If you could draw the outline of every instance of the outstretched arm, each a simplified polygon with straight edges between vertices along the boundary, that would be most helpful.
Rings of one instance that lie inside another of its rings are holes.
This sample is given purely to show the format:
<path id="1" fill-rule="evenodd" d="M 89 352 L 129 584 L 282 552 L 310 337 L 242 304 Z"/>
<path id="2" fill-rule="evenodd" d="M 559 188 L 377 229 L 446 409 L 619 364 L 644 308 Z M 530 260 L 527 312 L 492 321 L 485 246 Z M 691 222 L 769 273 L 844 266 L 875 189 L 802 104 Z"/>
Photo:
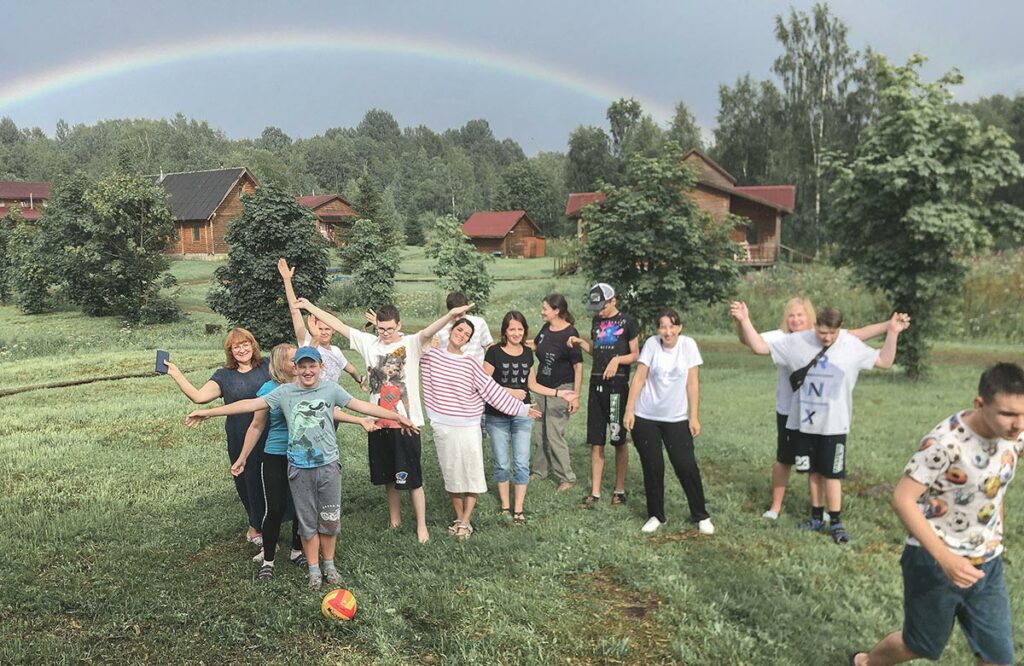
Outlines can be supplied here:
<path id="1" fill-rule="evenodd" d="M 185 424 L 190 427 L 195 427 L 208 418 L 213 417 L 236 415 L 255 412 L 261 410 L 265 410 L 269 408 L 268 403 L 262 398 L 255 398 L 237 401 L 233 403 L 213 408 L 202 410 L 196 410 L 190 413 L 186 418 Z"/>
<path id="2" fill-rule="evenodd" d="M 850 330 L 848 332 L 859 339 L 865 341 L 886 334 L 889 326 L 889 319 L 881 322 Z M 909 314 L 906 321 L 910 321 Z"/>
<path id="3" fill-rule="evenodd" d="M 476 304 L 470 303 L 466 305 L 453 308 L 444 315 L 418 333 L 422 344 L 425 345 L 429 344 L 431 339 L 449 322 L 453 322 L 462 316 Z"/>
<path id="4" fill-rule="evenodd" d="M 198 389 L 191 384 L 176 365 L 167 360 L 166 365 L 168 369 L 167 374 L 173 379 L 181 391 L 195 404 L 205 404 L 221 396 L 220 386 L 215 382 L 211 380 Z"/>
<path id="5" fill-rule="evenodd" d="M 375 421 L 372 417 L 366 416 L 361 417 L 346 412 L 340 408 L 334 407 L 333 414 L 335 422 L 341 422 L 361 425 L 367 432 L 372 432 L 379 429 Z"/>
<path id="6" fill-rule="evenodd" d="M 576 392 L 570 390 L 562 391 L 556 388 L 550 388 L 539 384 L 536 379 L 535 373 L 535 369 L 531 366 L 528 377 L 528 386 L 529 390 L 538 395 L 542 395 L 548 397 L 558 397 L 570 402 L 578 397 Z"/>
<path id="7" fill-rule="evenodd" d="M 347 403 L 346 408 L 367 415 L 390 420 L 396 421 L 402 425 L 404 429 L 408 429 L 419 433 L 418 427 L 413 424 L 410 419 L 395 412 L 370 403 L 366 401 L 353 398 Z"/>
<path id="8" fill-rule="evenodd" d="M 888 323 L 885 342 L 875 363 L 875 368 L 891 368 L 895 361 L 898 337 L 901 332 L 907 329 L 910 325 L 910 316 L 904 313 L 894 313 Z"/>
<path id="9" fill-rule="evenodd" d="M 266 425 L 268 410 L 260 410 L 254 413 L 252 421 L 246 432 L 243 447 L 238 457 L 230 467 L 230 471 L 233 476 L 239 476 L 244 471 L 247 459 L 260 438 Z"/>
<path id="10" fill-rule="evenodd" d="M 292 279 L 295 269 L 287 265 L 286 259 L 280 258 L 277 265 L 278 271 L 282 278 L 284 286 L 297 345 L 303 345 L 307 332 L 312 339 L 314 332 L 308 330 L 302 316 L 302 314 L 297 305 L 297 300 L 292 283 Z"/>
<path id="11" fill-rule="evenodd" d="M 750 348 L 753 353 L 760 355 L 766 355 L 770 353 L 768 345 L 754 327 L 750 321 L 747 305 L 743 302 L 736 301 L 730 304 L 730 315 L 736 320 L 739 337 L 741 342 Z"/>
<path id="12" fill-rule="evenodd" d="M 322 321 L 346 338 L 350 338 L 350 328 L 335 316 L 314 305 L 304 298 L 298 298 L 296 304 L 298 308 L 309 312 L 315 316 L 318 320 Z"/>
<path id="13" fill-rule="evenodd" d="M 627 400 L 624 410 L 623 421 L 623 426 L 628 430 L 632 430 L 635 424 L 635 405 L 643 386 L 647 379 L 649 370 L 647 365 L 643 363 L 638 363 L 634 376 L 630 384 Z"/>

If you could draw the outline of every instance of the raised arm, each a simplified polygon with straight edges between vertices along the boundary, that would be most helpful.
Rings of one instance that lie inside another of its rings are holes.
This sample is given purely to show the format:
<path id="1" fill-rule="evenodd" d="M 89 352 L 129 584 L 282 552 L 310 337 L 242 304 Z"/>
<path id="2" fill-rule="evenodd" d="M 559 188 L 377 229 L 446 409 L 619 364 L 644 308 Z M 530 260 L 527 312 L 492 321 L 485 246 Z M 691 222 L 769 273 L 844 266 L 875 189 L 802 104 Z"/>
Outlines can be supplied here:
<path id="1" fill-rule="evenodd" d="M 315 335 L 315 331 L 308 331 L 300 310 L 297 305 L 297 298 L 294 291 L 292 283 L 292 279 L 295 269 L 287 265 L 286 259 L 280 258 L 277 265 L 278 271 L 282 278 L 284 286 L 297 345 L 303 345 L 307 333 L 312 339 Z"/>
<path id="2" fill-rule="evenodd" d="M 688 416 L 690 433 L 693 437 L 697 437 L 701 431 L 701 425 L 699 419 L 699 366 L 694 366 L 689 369 L 687 377 L 686 388 L 689 414 Z"/>
<path id="3" fill-rule="evenodd" d="M 867 325 L 859 328 L 847 330 L 849 334 L 865 342 L 870 339 L 886 334 L 890 322 L 886 319 L 885 321 Z"/>
<path id="4" fill-rule="evenodd" d="M 747 305 L 743 302 L 736 301 L 730 304 L 730 314 L 737 323 L 738 334 L 741 342 L 750 348 L 753 353 L 760 355 L 768 355 L 770 352 L 768 345 L 754 327 L 750 321 Z"/>
<path id="5" fill-rule="evenodd" d="M 167 360 L 166 365 L 168 369 L 167 373 L 175 382 L 184 395 L 191 401 L 196 404 L 205 404 L 221 396 L 220 386 L 215 382 L 211 380 L 198 389 L 191 384 L 175 364 Z"/>
<path id="6" fill-rule="evenodd" d="M 244 471 L 247 459 L 253 449 L 258 442 L 266 426 L 268 410 L 261 410 L 254 413 L 252 421 L 246 432 L 243 447 L 238 457 L 230 467 L 230 471 L 233 476 L 239 476 Z"/>
<path id="7" fill-rule="evenodd" d="M 208 418 L 212 417 L 227 416 L 251 413 L 261 410 L 265 410 L 269 408 L 268 402 L 260 397 L 237 401 L 230 404 L 223 405 L 213 408 L 202 410 L 195 410 L 189 414 L 186 418 L 185 424 L 190 427 L 195 427 Z"/>
<path id="8" fill-rule="evenodd" d="M 422 345 L 428 345 L 433 337 L 449 322 L 453 322 L 462 316 L 476 304 L 470 302 L 469 304 L 451 309 L 444 315 L 418 333 Z"/>
<path id="9" fill-rule="evenodd" d="M 894 313 L 888 323 L 885 342 L 875 363 L 875 368 L 891 368 L 895 361 L 895 358 L 899 334 L 910 326 L 910 316 L 904 313 Z"/>
<path id="10" fill-rule="evenodd" d="M 624 427 L 628 430 L 632 430 L 635 423 L 635 416 L 634 412 L 636 403 L 649 374 L 649 370 L 647 365 L 643 363 L 638 363 L 633 379 L 631 381 L 626 404 L 624 409 L 623 422 Z"/>
<path id="11" fill-rule="evenodd" d="M 304 298 L 298 298 L 296 304 L 299 309 L 308 311 L 312 314 L 319 320 L 325 323 L 346 338 L 350 338 L 350 327 L 342 322 L 339 318 L 314 305 Z M 300 339 L 299 344 L 302 344 Z"/>

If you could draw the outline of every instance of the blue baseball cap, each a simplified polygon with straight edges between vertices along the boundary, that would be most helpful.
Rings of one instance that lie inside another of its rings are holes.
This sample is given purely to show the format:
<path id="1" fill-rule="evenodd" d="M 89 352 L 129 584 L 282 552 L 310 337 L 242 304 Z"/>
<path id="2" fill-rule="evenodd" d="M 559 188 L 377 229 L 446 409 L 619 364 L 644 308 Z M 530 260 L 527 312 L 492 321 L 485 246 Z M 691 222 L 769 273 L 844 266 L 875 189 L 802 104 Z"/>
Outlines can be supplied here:
<path id="1" fill-rule="evenodd" d="M 293 362 L 297 364 L 299 362 L 304 359 L 311 359 L 322 363 L 322 358 L 320 353 L 316 348 L 309 346 L 302 346 L 297 349 L 293 357 Z"/>

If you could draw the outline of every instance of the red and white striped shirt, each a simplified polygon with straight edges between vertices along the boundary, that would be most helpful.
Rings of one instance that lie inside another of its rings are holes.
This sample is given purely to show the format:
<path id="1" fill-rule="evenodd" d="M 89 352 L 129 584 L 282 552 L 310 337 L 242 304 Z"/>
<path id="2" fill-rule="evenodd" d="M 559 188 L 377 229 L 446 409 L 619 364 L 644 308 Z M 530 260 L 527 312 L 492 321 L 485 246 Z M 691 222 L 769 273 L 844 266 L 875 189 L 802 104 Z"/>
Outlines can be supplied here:
<path id="1" fill-rule="evenodd" d="M 482 366 L 471 356 L 451 354 L 440 349 L 433 348 L 423 354 L 420 360 L 423 395 L 429 419 L 433 422 L 456 426 L 479 425 L 485 401 L 503 413 L 515 416 L 527 416 L 529 411 L 529 405 L 511 395 L 484 372 Z"/>

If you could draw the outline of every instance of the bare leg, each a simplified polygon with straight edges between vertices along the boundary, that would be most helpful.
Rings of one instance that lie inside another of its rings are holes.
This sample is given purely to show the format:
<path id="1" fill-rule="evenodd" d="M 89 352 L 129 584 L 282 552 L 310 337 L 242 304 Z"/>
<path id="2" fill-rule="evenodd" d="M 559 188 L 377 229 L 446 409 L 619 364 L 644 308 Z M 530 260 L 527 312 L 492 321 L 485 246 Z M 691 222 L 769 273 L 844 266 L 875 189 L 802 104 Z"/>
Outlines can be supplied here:
<path id="1" fill-rule="evenodd" d="M 913 652 L 903 643 L 901 629 L 891 633 L 884 638 L 868 653 L 858 653 L 854 659 L 854 665 L 859 666 L 887 666 L 921 658 Z"/>
<path id="2" fill-rule="evenodd" d="M 627 471 L 629 456 L 629 451 L 628 446 L 624 445 L 615 447 L 615 458 L 616 480 L 614 490 L 616 492 L 624 492 L 624 484 Z"/>
<path id="3" fill-rule="evenodd" d="M 600 496 L 602 479 L 605 460 L 603 446 L 592 446 L 590 447 L 591 451 L 592 484 L 591 495 L 596 496 Z"/>
<path id="4" fill-rule="evenodd" d="M 455 515 L 457 521 L 463 522 L 462 518 L 464 505 L 463 499 L 464 495 L 463 493 L 453 493 L 449 493 L 452 502 Z"/>
<path id="5" fill-rule="evenodd" d="M 777 515 L 781 513 L 783 502 L 791 472 L 791 465 L 787 465 L 779 462 L 774 462 L 772 469 L 772 491 L 771 489 L 772 501 L 770 510 L 776 513 Z"/>
<path id="6" fill-rule="evenodd" d="M 429 533 L 426 526 L 425 517 L 425 495 L 423 487 L 412 489 L 409 493 L 416 521 L 417 537 L 420 543 L 426 543 L 429 539 Z"/>
<path id="7" fill-rule="evenodd" d="M 320 561 L 319 557 L 320 545 L 320 541 L 319 534 L 315 534 L 308 540 L 302 539 L 303 552 L 307 561 L 311 565 L 316 564 L 318 565 Z"/>
<path id="8" fill-rule="evenodd" d="M 808 476 L 808 488 L 810 499 L 811 507 L 820 507 L 824 505 L 823 477 L 819 474 L 811 472 Z"/>
<path id="9" fill-rule="evenodd" d="M 498 482 L 497 485 L 501 509 L 506 511 L 510 506 L 509 488 L 510 484 L 507 480 L 504 482 Z"/>
<path id="10" fill-rule="evenodd" d="M 824 491 L 828 512 L 833 513 L 841 511 L 842 493 L 841 479 L 827 479 L 823 478 Z"/>
<path id="11" fill-rule="evenodd" d="M 319 534 L 320 550 L 323 555 L 323 561 L 333 561 L 335 554 L 337 535 L 325 535 Z"/>
<path id="12" fill-rule="evenodd" d="M 401 498 L 400 493 L 395 487 L 394 482 L 385 484 L 387 495 L 390 525 L 391 528 L 398 528 L 401 524 Z"/>
<path id="13" fill-rule="evenodd" d="M 527 484 L 514 484 L 514 513 L 523 513 L 524 503 L 527 488 Z"/>
<path id="14" fill-rule="evenodd" d="M 477 493 L 464 493 L 462 503 L 463 505 L 461 522 L 467 525 L 471 525 L 472 514 L 474 510 L 477 498 Z"/>

